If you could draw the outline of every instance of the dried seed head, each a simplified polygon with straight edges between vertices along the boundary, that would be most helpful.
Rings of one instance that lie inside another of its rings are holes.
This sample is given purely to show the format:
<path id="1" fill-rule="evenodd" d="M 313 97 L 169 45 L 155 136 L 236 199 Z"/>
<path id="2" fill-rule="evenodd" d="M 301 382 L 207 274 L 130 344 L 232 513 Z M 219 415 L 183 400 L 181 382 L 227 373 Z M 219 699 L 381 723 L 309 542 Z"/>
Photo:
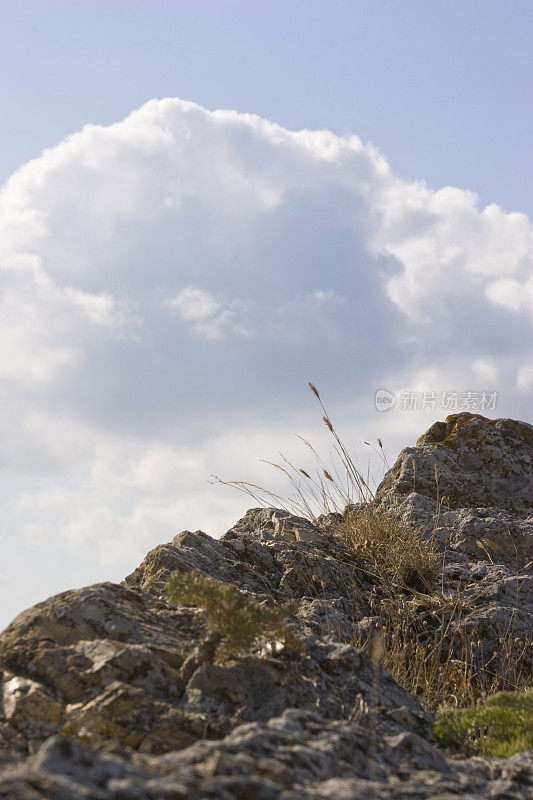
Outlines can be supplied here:
<path id="1" fill-rule="evenodd" d="M 333 432 L 333 426 L 331 422 L 328 417 L 324 416 L 322 419 L 330 431 L 331 432 Z"/>
<path id="2" fill-rule="evenodd" d="M 320 397 L 319 393 L 317 389 L 313 383 L 309 382 L 309 387 L 313 393 L 317 398 L 318 399 L 320 399 Z"/>
<path id="3" fill-rule="evenodd" d="M 325 469 L 323 471 L 325 478 L 331 482 L 334 482 L 334 480 L 330 473 Z"/>
<path id="4" fill-rule="evenodd" d="M 310 480 L 311 480 L 311 476 L 303 469 L 301 467 L 299 471 L 300 471 L 304 476 Z"/>

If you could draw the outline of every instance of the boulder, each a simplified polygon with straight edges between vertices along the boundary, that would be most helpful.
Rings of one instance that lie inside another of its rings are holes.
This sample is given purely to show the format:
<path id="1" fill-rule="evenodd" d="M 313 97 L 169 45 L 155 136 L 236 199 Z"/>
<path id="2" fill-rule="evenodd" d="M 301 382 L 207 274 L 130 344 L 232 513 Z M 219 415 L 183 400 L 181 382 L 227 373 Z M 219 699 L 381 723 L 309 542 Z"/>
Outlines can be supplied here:
<path id="1" fill-rule="evenodd" d="M 397 505 L 409 495 L 415 493 L 431 500 L 433 513 L 441 506 L 446 509 L 477 508 L 497 508 L 526 518 L 533 512 L 533 427 L 527 423 L 506 419 L 490 419 L 467 412 L 448 416 L 445 422 L 436 422 L 418 439 L 416 447 L 403 450 L 392 468 L 385 476 L 376 493 L 378 503 L 391 506 Z"/>

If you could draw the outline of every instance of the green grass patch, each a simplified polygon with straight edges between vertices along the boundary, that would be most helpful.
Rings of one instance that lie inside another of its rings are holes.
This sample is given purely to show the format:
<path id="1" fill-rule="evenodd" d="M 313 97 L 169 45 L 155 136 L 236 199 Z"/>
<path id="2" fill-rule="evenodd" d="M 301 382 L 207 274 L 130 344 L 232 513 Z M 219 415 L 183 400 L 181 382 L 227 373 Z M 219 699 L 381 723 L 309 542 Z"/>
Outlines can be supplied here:
<path id="1" fill-rule="evenodd" d="M 482 704 L 464 709 L 449 709 L 438 712 L 434 729 L 435 739 L 442 746 L 467 755 L 480 755 L 492 757 L 507 757 L 533 748 L 533 688 L 525 691 L 507 692 L 500 692 L 488 697 Z"/>

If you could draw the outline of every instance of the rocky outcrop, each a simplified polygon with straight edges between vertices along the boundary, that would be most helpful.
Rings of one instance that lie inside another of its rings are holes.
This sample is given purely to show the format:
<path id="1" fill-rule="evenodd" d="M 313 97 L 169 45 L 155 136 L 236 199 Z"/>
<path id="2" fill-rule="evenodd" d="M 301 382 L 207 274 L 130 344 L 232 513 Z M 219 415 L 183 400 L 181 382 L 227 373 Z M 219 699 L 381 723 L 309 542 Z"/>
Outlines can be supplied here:
<path id="1" fill-rule="evenodd" d="M 506 419 L 491 420 L 478 415 L 462 413 L 449 416 L 445 422 L 437 422 L 421 437 L 414 448 L 405 448 L 378 488 L 375 498 L 379 507 L 393 511 L 405 521 L 423 529 L 442 546 L 472 558 L 478 556 L 521 567 L 533 557 L 533 425 Z"/>
<path id="2" fill-rule="evenodd" d="M 490 659 L 493 670 L 497 671 L 523 648 L 529 647 L 533 625 L 533 575 L 531 569 L 533 558 L 533 425 L 508 419 L 488 419 L 478 415 L 463 413 L 449 416 L 444 422 L 436 422 L 418 441 L 416 447 L 403 449 L 393 467 L 385 476 L 376 493 L 376 507 L 419 529 L 421 534 L 440 549 L 445 559 L 443 592 L 456 603 L 457 613 L 448 621 L 450 637 L 459 642 L 467 638 L 476 642 L 476 658 Z M 501 646 L 503 639 L 516 644 L 516 649 Z"/>
<path id="3" fill-rule="evenodd" d="M 377 499 L 392 505 L 414 493 L 432 500 L 434 508 L 442 503 L 445 509 L 479 508 L 496 508 L 521 516 L 527 516 L 533 512 L 533 425 L 508 419 L 490 419 L 470 413 L 449 415 L 445 422 L 436 422 L 418 441 L 416 447 L 404 449 L 393 467 L 386 475 L 377 492 Z"/>
<path id="4" fill-rule="evenodd" d="M 22 800 L 91 798 L 133 800 L 236 798 L 297 800 L 375 798 L 526 798 L 532 787 L 531 754 L 490 761 L 451 758 L 432 743 L 432 714 L 353 644 L 354 632 L 371 625 L 381 589 L 363 561 L 340 537 L 338 514 L 314 524 L 278 509 L 252 509 L 218 541 L 200 531 L 179 533 L 169 544 L 157 546 L 121 585 L 105 583 L 60 594 L 22 613 L 0 636 L 0 798 Z M 440 624 L 476 637 L 483 659 L 512 622 L 515 639 L 531 640 L 533 606 L 532 577 L 525 567 L 531 534 L 529 485 L 533 452 L 530 425 L 457 414 L 432 427 L 412 450 L 404 450 L 377 492 L 376 508 L 420 525 L 441 549 L 445 560 L 440 595 L 459 598 L 461 611 L 440 619 L 418 595 L 413 595 L 413 627 L 422 631 Z M 208 638 L 201 610 L 173 605 L 166 596 L 167 579 L 175 571 L 194 570 L 234 586 L 251 599 L 271 605 L 292 600 L 296 611 L 289 623 L 305 647 L 296 653 L 260 639 L 247 654 L 218 665 L 196 656 Z M 435 463 L 440 487 L 435 490 Z"/>

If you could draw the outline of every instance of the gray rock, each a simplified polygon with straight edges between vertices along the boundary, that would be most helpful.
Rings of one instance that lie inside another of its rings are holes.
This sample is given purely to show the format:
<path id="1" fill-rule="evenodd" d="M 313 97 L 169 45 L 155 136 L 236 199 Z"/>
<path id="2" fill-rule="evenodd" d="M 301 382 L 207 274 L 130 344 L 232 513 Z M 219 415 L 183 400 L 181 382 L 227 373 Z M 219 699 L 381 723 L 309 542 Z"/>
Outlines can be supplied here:
<path id="1" fill-rule="evenodd" d="M 449 641 L 461 642 L 465 636 L 473 645 L 479 663 L 490 661 L 493 672 L 509 665 L 531 640 L 533 625 L 533 586 L 531 570 L 533 555 L 533 427 L 526 423 L 505 419 L 491 420 L 478 415 L 463 413 L 449 416 L 445 422 L 436 422 L 418 441 L 416 447 L 404 449 L 377 489 L 375 507 L 418 529 L 423 537 L 438 547 L 445 558 L 443 592 L 456 606 L 455 615 L 446 618 Z"/>
<path id="2" fill-rule="evenodd" d="M 404 448 L 393 467 L 386 475 L 376 493 L 378 502 L 386 501 L 389 506 L 398 504 L 398 500 L 414 492 L 431 500 L 435 509 L 440 502 L 445 509 L 474 508 L 497 508 L 525 517 L 533 511 L 533 425 L 508 419 L 491 419 L 468 413 L 450 415 L 445 422 L 437 422 L 418 440 L 416 448 Z"/>
<path id="3" fill-rule="evenodd" d="M 61 704 L 48 694 L 43 686 L 36 682 L 20 676 L 10 677 L 9 673 L 5 673 L 3 679 L 3 706 L 5 719 L 12 725 L 29 736 L 46 737 L 57 731 L 60 725 L 62 714 Z"/>
<path id="4" fill-rule="evenodd" d="M 353 644 L 354 632 L 371 631 L 378 621 L 379 587 L 368 573 L 364 560 L 346 546 L 337 532 L 343 515 L 325 515 L 313 523 L 278 509 L 252 509 L 217 541 L 201 531 L 181 533 L 169 543 L 155 548 L 121 586 L 105 583 L 60 594 L 19 615 L 0 636 L 0 800 L 180 800 L 203 799 L 310 800 L 490 798 L 528 798 L 532 792 L 531 753 L 500 760 L 451 758 L 432 744 L 432 714 Z M 432 610 L 432 598 L 411 598 L 409 623 L 421 638 L 445 630 L 450 643 L 463 636 L 472 642 L 476 657 L 496 668 L 514 655 L 499 644 L 504 632 L 523 646 L 532 638 L 533 579 L 526 565 L 531 558 L 531 484 L 533 428 L 523 423 L 462 414 L 432 426 L 415 447 L 403 452 L 377 492 L 376 508 L 415 526 L 441 549 L 445 563 L 439 597 L 451 610 L 441 615 Z M 251 599 L 272 604 L 293 600 L 298 611 L 289 623 L 306 646 L 301 654 L 259 640 L 247 655 L 221 664 L 209 663 L 210 640 L 201 610 L 173 605 L 166 597 L 166 582 L 174 571 L 194 570 L 234 586 Z"/>
<path id="5" fill-rule="evenodd" d="M 505 761 L 449 760 L 426 740 L 408 732 L 388 736 L 359 721 L 325 719 L 317 712 L 289 709 L 280 716 L 264 721 L 243 724 L 219 741 L 200 740 L 185 749 L 161 755 L 130 754 L 128 758 L 94 751 L 60 736 L 47 740 L 36 754 L 4 773 L 0 797 L 28 800 L 38 797 L 77 799 L 81 798 L 154 800 L 161 798 L 229 798 L 280 798 L 284 800 L 337 798 L 433 798 L 491 798 L 505 795 L 527 800 L 531 786 L 531 758 L 525 755 Z"/>

